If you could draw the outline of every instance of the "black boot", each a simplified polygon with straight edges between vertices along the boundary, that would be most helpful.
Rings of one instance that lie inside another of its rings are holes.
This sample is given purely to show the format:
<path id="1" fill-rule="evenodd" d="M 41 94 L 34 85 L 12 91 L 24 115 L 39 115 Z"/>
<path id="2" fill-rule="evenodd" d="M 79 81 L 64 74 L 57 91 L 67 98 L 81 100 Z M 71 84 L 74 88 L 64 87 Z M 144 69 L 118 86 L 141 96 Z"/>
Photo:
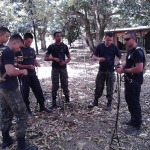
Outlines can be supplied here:
<path id="1" fill-rule="evenodd" d="M 107 111 L 111 111 L 112 110 L 111 105 L 111 103 L 107 103 L 107 107 L 104 109 Z"/>
<path id="2" fill-rule="evenodd" d="M 30 146 L 26 145 L 25 140 L 25 136 L 23 137 L 17 138 L 18 144 L 17 145 L 17 149 L 15 150 L 37 150 L 39 149 L 35 146 Z"/>
<path id="3" fill-rule="evenodd" d="M 32 112 L 29 106 L 30 105 L 26 105 L 28 113 L 28 116 L 31 117 L 32 116 Z"/>
<path id="4" fill-rule="evenodd" d="M 6 147 L 8 147 L 17 141 L 15 140 L 17 139 L 12 139 L 9 134 L 9 131 L 8 130 L 4 132 L 2 132 L 3 139 L 2 146 L 1 144 L 2 149 L 6 149 Z"/>
<path id="5" fill-rule="evenodd" d="M 53 110 L 46 108 L 44 104 L 40 104 L 40 112 L 44 111 L 49 113 L 53 112 L 51 111 Z"/>
<path id="6" fill-rule="evenodd" d="M 53 96 L 52 99 L 52 106 L 51 104 L 50 109 L 52 109 L 56 107 L 57 107 L 56 102 L 56 96 Z"/>
<path id="7" fill-rule="evenodd" d="M 125 130 L 125 134 L 130 134 L 128 135 L 133 134 L 139 134 L 143 131 L 141 131 L 141 127 L 139 125 L 138 127 L 134 126 Z"/>
<path id="8" fill-rule="evenodd" d="M 96 106 L 98 106 L 98 99 L 95 98 L 94 102 L 93 103 L 88 105 L 88 108 L 92 108 Z"/>
<path id="9" fill-rule="evenodd" d="M 66 106 L 70 108 L 72 108 L 73 107 L 71 103 L 70 102 L 69 95 L 65 95 Z"/>
<path id="10" fill-rule="evenodd" d="M 130 120 L 128 121 L 123 121 L 122 123 L 123 125 L 134 126 L 132 127 L 136 126 L 136 123 L 134 121 Z M 141 123 L 142 125 L 142 120 Z"/>
<path id="11" fill-rule="evenodd" d="M 131 120 L 127 121 L 124 121 L 122 124 L 124 125 L 135 126 L 135 123 Z"/>

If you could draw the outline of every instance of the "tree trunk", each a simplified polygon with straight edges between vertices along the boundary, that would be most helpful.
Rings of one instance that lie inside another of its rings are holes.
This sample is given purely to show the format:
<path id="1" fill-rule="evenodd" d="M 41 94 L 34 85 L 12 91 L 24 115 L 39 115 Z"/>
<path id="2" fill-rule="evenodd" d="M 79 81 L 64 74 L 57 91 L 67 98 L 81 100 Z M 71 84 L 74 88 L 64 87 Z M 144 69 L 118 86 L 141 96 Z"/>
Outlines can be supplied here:
<path id="1" fill-rule="evenodd" d="M 89 47 L 91 52 L 94 52 L 95 48 L 93 44 L 93 40 L 90 34 L 86 33 L 86 42 Z"/>
<path id="2" fill-rule="evenodd" d="M 39 40 L 40 38 L 41 45 L 41 49 L 45 51 L 46 49 L 46 40 L 45 39 L 46 31 L 45 27 L 44 29 L 38 28 Z"/>
<path id="3" fill-rule="evenodd" d="M 99 37 L 100 41 L 101 43 L 102 41 L 105 33 L 104 32 L 104 31 L 106 27 L 106 25 L 104 23 L 102 26 L 101 24 L 101 29 L 99 33 L 100 39 Z"/>
<path id="4" fill-rule="evenodd" d="M 89 47 L 91 52 L 94 52 L 95 48 L 93 42 L 92 36 L 90 30 L 90 23 L 88 19 L 86 17 L 85 19 L 85 26 L 86 38 L 86 42 Z"/>
<path id="5" fill-rule="evenodd" d="M 46 33 L 41 33 L 43 34 L 40 34 L 41 47 L 41 49 L 45 51 L 46 49 L 46 42 L 45 37 Z"/>
<path id="6" fill-rule="evenodd" d="M 33 26 L 34 36 L 35 42 L 36 54 L 40 53 L 38 51 L 37 39 L 36 32 L 35 28 L 36 30 L 34 20 L 33 22 Z"/>
<path id="7" fill-rule="evenodd" d="M 96 48 L 100 43 L 101 42 L 99 32 L 94 33 L 96 34 L 95 44 L 94 44 Z"/>
<path id="8" fill-rule="evenodd" d="M 100 29 L 98 33 L 96 33 L 96 38 L 95 45 L 97 48 L 97 46 L 100 42 L 101 44 L 104 36 L 104 31 L 106 26 L 105 25 L 101 25 L 103 26 L 100 26 Z"/>

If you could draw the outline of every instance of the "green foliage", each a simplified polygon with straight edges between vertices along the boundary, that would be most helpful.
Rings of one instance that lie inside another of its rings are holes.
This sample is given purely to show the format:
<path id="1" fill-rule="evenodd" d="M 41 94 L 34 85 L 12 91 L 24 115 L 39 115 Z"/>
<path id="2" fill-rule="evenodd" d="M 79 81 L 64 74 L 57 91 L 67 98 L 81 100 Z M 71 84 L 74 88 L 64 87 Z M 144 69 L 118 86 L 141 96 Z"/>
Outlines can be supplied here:
<path id="1" fill-rule="evenodd" d="M 121 27 L 139 26 L 144 25 L 150 25 L 149 21 L 150 19 L 150 14 L 149 7 L 150 9 L 150 4 L 149 0 L 136 0 L 138 1 L 132 0 L 68 0 L 68 11 L 69 16 L 73 16 L 71 15 L 74 14 L 77 20 L 82 23 L 82 25 L 85 29 L 86 35 L 88 38 L 88 40 L 91 40 L 91 44 L 93 43 L 93 46 L 90 47 L 94 47 L 95 44 L 95 46 L 101 41 L 104 34 L 104 30 L 107 29 L 111 29 Z"/>
<path id="2" fill-rule="evenodd" d="M 84 29 L 83 33 L 86 37 L 91 38 L 95 41 L 100 42 L 104 33 L 104 29 L 110 29 L 118 27 L 125 27 L 146 25 L 150 25 L 150 1 L 148 0 L 100 0 L 45 0 L 1 0 L 0 7 L 0 26 L 8 26 L 12 32 L 19 32 L 23 34 L 28 31 L 32 32 L 33 28 L 33 20 L 37 31 L 39 38 L 41 34 L 47 33 L 47 35 L 52 34 L 56 30 L 63 30 L 66 24 L 69 20 L 69 18 L 76 18 L 77 22 L 81 25 L 82 29 Z M 73 33 L 76 29 L 70 26 L 70 28 L 72 31 L 71 36 L 76 35 Z M 95 43 L 92 45 L 96 45 Z"/>
<path id="3" fill-rule="evenodd" d="M 63 28 L 62 32 L 63 31 L 64 38 L 65 36 L 68 40 L 68 42 L 70 45 L 71 47 L 71 43 L 73 43 L 79 36 L 80 30 L 80 26 L 76 19 L 77 18 L 72 18 L 74 17 L 70 18 L 69 19 Z"/>

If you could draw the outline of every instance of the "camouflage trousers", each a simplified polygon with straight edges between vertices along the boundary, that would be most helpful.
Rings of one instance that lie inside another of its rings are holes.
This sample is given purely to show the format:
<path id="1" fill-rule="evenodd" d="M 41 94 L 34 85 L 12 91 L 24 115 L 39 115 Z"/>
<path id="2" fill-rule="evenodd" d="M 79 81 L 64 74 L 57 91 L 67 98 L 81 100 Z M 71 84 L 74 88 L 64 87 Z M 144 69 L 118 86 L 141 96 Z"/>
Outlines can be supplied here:
<path id="1" fill-rule="evenodd" d="M 61 87 L 63 90 L 64 95 L 65 95 L 69 96 L 68 81 L 68 73 L 66 68 L 60 69 L 52 68 L 51 78 L 52 80 L 52 96 L 57 96 L 57 92 L 59 88 L 59 79 L 60 77 Z"/>
<path id="2" fill-rule="evenodd" d="M 19 90 L 18 89 L 12 90 L 0 89 L 0 124 L 1 130 L 2 132 L 6 132 L 7 129 L 9 131 L 11 127 L 13 118 L 15 116 L 17 120 L 16 127 L 16 135 L 17 137 L 21 137 L 25 136 L 26 131 L 27 127 L 27 116 L 28 118 L 26 107 L 21 94 Z"/>
<path id="3" fill-rule="evenodd" d="M 108 104 L 112 104 L 111 103 L 113 99 L 113 92 L 115 79 L 115 75 L 114 72 L 103 72 L 99 71 L 96 78 L 96 84 L 95 95 L 95 99 L 98 99 L 102 96 L 105 84 L 106 81 L 106 88 L 107 94 L 106 96 L 108 100 Z"/>

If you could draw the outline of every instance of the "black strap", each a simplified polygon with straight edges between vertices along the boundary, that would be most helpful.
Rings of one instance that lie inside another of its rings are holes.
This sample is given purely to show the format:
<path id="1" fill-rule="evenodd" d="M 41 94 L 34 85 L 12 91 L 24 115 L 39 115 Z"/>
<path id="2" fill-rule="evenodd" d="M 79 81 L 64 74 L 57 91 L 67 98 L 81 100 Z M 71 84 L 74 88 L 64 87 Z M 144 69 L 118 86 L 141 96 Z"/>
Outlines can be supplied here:
<path id="1" fill-rule="evenodd" d="M 119 115 L 120 103 L 121 99 L 120 95 L 121 89 L 121 75 L 117 74 L 117 83 L 118 89 L 117 87 L 118 91 L 118 98 L 117 113 L 116 118 L 114 131 L 112 136 L 111 141 L 109 146 L 111 150 L 116 150 L 116 144 L 119 150 L 121 150 L 121 147 L 118 135 L 118 121 Z"/>
<path id="2" fill-rule="evenodd" d="M 145 68 L 146 58 L 144 52 L 142 48 L 138 46 L 135 46 L 134 50 L 135 49 L 132 54 L 132 57 L 134 61 L 134 56 L 133 56 L 135 51 L 138 50 L 140 50 L 143 54 L 144 60 L 143 65 L 144 63 L 143 68 L 144 69 Z M 133 65 L 135 66 L 135 61 Z"/>

